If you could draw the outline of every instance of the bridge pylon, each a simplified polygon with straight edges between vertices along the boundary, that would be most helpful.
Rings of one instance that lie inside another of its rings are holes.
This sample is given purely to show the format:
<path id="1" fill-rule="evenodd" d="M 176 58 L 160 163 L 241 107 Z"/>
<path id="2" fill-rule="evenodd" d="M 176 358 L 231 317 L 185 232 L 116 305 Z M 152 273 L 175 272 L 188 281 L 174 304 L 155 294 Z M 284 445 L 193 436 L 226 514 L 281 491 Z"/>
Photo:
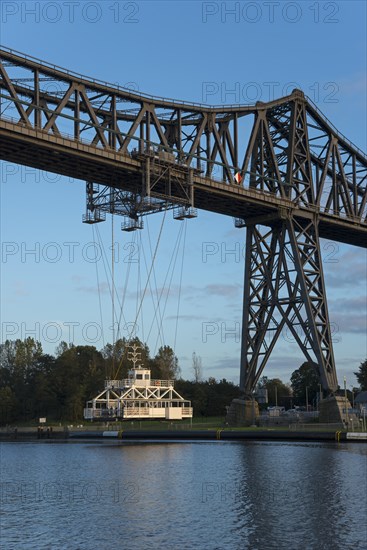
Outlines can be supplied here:
<path id="1" fill-rule="evenodd" d="M 300 347 L 307 360 L 317 364 L 323 389 L 333 394 L 338 388 L 333 351 L 317 225 L 313 219 L 302 223 L 292 218 L 291 214 L 285 219 L 281 219 L 271 227 L 262 226 L 255 223 L 247 226 L 242 337 L 240 386 L 246 396 L 250 398 L 274 347 L 278 339 L 282 337 Z"/>
<path id="2" fill-rule="evenodd" d="M 306 106 L 302 92 L 294 89 L 294 100 L 288 110 L 282 105 L 268 113 L 265 106 L 257 114 L 244 161 L 244 171 L 251 167 L 250 188 L 279 194 L 291 200 L 294 207 L 302 208 L 302 216 L 295 216 L 293 208 L 279 208 L 277 212 L 271 215 L 250 218 L 246 220 L 247 231 L 246 244 L 240 385 L 246 397 L 251 396 L 274 347 L 280 336 L 298 345 L 308 361 L 315 363 L 318 368 L 321 384 L 326 392 L 332 394 L 338 389 L 322 264 L 319 236 L 319 213 L 316 205 L 308 131 Z M 272 134 L 267 123 L 268 118 L 272 120 Z M 286 147 L 279 146 L 283 142 L 287 143 Z"/>

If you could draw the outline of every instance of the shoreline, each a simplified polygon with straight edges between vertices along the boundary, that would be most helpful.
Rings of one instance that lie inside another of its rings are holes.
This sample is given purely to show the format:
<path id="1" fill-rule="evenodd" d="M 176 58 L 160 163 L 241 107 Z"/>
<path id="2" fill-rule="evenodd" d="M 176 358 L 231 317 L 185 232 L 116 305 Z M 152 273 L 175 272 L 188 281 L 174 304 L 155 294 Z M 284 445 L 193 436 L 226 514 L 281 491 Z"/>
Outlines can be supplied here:
<path id="1" fill-rule="evenodd" d="M 60 429 L 31 429 L 25 430 L 21 428 L 6 432 L 0 432 L 0 442 L 44 442 L 61 441 L 84 442 L 88 440 L 99 440 L 140 441 L 144 442 L 153 441 L 239 441 L 251 440 L 272 441 L 327 441 L 344 442 L 348 441 L 367 442 L 367 432 L 349 432 L 340 430 L 320 431 L 310 431 L 270 429 L 265 430 L 257 429 L 242 429 L 232 430 L 228 429 L 186 430 L 146 430 L 142 429 L 136 430 L 122 430 L 76 431 Z"/>

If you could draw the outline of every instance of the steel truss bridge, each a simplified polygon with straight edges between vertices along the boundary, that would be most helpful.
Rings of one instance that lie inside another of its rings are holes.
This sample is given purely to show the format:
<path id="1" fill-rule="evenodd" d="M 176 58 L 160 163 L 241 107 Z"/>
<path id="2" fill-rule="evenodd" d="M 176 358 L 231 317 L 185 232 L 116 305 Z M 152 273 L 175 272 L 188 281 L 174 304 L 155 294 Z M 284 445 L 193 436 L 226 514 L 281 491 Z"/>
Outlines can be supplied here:
<path id="1" fill-rule="evenodd" d="M 142 228 L 142 216 L 172 208 L 176 219 L 195 217 L 198 208 L 234 217 L 236 227 L 246 227 L 246 244 L 240 385 L 246 396 L 251 395 L 282 331 L 288 328 L 307 360 L 317 364 L 324 390 L 332 394 L 338 389 L 320 248 L 320 237 L 367 248 L 367 156 L 335 128 L 311 101 L 298 89 L 285 97 L 266 103 L 212 107 L 142 94 L 77 74 L 12 50 L 0 48 L 0 159 L 87 181 L 85 223 L 96 223 L 104 220 L 108 212 L 125 216 L 124 230 Z"/>

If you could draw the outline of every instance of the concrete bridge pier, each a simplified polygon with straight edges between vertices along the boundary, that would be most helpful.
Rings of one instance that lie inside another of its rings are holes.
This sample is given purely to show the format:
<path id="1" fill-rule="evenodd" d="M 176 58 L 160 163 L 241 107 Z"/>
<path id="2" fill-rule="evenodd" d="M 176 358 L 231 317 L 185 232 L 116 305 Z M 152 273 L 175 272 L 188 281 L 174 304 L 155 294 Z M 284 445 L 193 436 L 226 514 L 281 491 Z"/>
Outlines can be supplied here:
<path id="1" fill-rule="evenodd" d="M 244 398 L 233 399 L 228 409 L 226 418 L 226 422 L 231 426 L 247 426 L 256 425 L 256 420 L 259 415 L 259 408 L 258 404 L 256 400 L 243 397 Z"/>
<path id="2" fill-rule="evenodd" d="M 319 406 L 319 423 L 338 423 L 343 424 L 349 428 L 352 422 L 356 428 L 358 425 L 358 419 L 355 414 L 349 414 L 348 411 L 351 407 L 349 400 L 342 396 L 330 396 L 320 401 Z"/>

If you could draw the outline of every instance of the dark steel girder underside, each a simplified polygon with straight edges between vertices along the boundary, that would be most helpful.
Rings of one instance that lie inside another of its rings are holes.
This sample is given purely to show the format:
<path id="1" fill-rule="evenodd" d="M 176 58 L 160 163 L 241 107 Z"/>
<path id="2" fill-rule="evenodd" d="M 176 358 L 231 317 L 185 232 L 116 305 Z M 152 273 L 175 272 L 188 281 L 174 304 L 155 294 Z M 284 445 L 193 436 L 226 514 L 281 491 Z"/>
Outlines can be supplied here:
<path id="1" fill-rule="evenodd" d="M 85 181 L 92 181 L 104 185 L 133 192 L 141 188 L 142 161 L 132 159 L 129 155 L 114 154 L 108 155 L 103 151 L 85 144 L 77 145 L 64 139 L 58 144 L 60 140 L 51 136 L 49 142 L 45 143 L 44 139 L 36 139 L 32 136 L 17 135 L 0 127 L 0 145 L 1 157 L 11 162 Z M 309 219 L 311 209 L 300 209 L 290 201 L 268 196 L 266 203 L 261 195 L 254 197 L 254 193 L 236 185 L 220 185 L 217 181 L 194 175 L 194 190 L 195 204 L 197 208 L 245 220 L 277 213 L 284 207 L 291 209 L 296 217 Z M 362 247 L 367 249 L 367 224 L 349 220 L 322 212 L 318 214 L 319 237 Z M 272 220 L 263 219 L 264 225 L 272 225 Z M 151 192 L 152 196 L 158 196 L 157 190 Z M 163 178 L 160 188 L 164 187 L 165 179 Z"/>

